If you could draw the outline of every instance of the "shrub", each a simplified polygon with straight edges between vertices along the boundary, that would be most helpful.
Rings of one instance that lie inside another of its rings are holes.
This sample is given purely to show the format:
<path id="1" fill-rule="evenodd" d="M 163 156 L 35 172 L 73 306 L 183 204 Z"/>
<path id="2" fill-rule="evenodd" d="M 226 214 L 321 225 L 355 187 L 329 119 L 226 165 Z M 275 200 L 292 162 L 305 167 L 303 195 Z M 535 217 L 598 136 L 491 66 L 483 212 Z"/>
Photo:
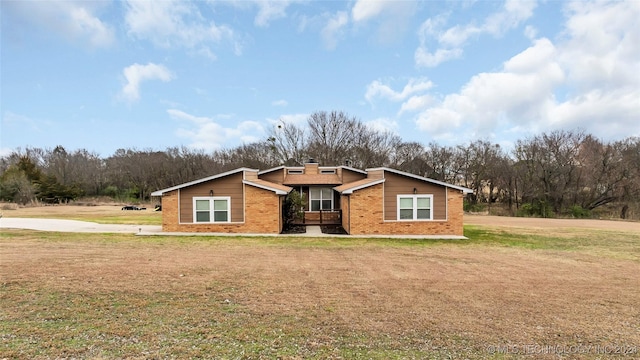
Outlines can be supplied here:
<path id="1" fill-rule="evenodd" d="M 463 210 L 466 212 L 472 212 L 476 213 L 480 212 L 484 212 L 485 210 L 486 205 L 485 204 L 477 203 L 474 204 L 469 202 L 466 200 L 464 200 L 463 205 Z"/>
<path id="2" fill-rule="evenodd" d="M 570 207 L 569 211 L 573 218 L 589 218 L 591 217 L 591 213 L 588 209 L 584 209 L 582 206 L 578 205 L 574 205 Z"/>
<path id="3" fill-rule="evenodd" d="M 551 207 L 546 201 L 542 200 L 536 200 L 529 203 L 523 203 L 519 208 L 515 216 L 524 217 L 540 217 L 549 218 L 554 216 L 554 213 Z"/>

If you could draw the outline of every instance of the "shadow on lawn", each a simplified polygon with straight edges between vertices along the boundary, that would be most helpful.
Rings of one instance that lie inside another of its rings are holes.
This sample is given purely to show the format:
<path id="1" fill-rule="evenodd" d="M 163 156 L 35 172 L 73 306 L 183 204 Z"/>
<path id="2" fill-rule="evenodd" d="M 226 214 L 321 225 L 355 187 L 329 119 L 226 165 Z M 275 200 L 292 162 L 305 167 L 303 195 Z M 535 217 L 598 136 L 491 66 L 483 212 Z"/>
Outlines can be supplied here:
<path id="1" fill-rule="evenodd" d="M 320 225 L 322 233 L 327 234 L 349 235 L 342 226 L 338 225 Z M 285 227 L 282 232 L 282 234 L 302 234 L 306 233 L 306 226 L 302 225 L 291 225 Z"/>

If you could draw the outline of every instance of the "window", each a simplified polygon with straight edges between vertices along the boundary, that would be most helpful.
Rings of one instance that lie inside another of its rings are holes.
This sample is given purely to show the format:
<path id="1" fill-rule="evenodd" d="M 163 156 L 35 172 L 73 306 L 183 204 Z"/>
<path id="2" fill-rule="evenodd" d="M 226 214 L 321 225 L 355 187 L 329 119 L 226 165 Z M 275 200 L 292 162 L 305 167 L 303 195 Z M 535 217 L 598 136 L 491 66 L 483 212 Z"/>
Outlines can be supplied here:
<path id="1" fill-rule="evenodd" d="M 310 202 L 310 211 L 328 210 L 333 210 L 333 190 L 330 188 L 310 187 L 310 192 L 309 198 Z"/>
<path id="2" fill-rule="evenodd" d="M 398 195 L 398 209 L 397 220 L 433 220 L 431 208 L 433 195 Z"/>
<path id="3" fill-rule="evenodd" d="M 289 174 L 303 174 L 304 172 L 303 170 L 299 169 L 288 169 L 287 172 Z"/>
<path id="4" fill-rule="evenodd" d="M 230 197 L 193 197 L 194 207 L 194 222 L 199 223 L 224 222 L 230 222 Z"/>
<path id="5" fill-rule="evenodd" d="M 320 170 L 320 173 L 323 174 L 335 174 L 336 172 L 336 170 L 334 169 L 325 170 L 327 169 L 323 170 Z"/>

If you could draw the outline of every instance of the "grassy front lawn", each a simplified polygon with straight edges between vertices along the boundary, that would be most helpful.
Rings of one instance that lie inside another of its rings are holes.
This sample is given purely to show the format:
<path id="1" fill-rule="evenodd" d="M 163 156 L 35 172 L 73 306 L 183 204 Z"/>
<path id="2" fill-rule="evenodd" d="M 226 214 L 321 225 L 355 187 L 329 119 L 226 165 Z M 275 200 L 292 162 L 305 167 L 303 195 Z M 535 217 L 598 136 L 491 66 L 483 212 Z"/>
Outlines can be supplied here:
<path id="1" fill-rule="evenodd" d="M 122 234 L 83 234 L 6 230 L 0 236 L 0 358 L 156 358 L 303 359 L 520 358 L 526 345 L 570 350 L 586 344 L 624 348 L 634 358 L 640 341 L 640 252 L 640 235 L 627 232 L 566 230 L 560 233 L 501 229 L 476 226 L 466 228 L 467 241 L 433 241 L 337 238 L 145 237 Z M 601 358 L 593 346 L 591 353 L 565 354 L 565 358 Z M 530 358 L 558 358 L 557 354 L 537 353 Z"/>

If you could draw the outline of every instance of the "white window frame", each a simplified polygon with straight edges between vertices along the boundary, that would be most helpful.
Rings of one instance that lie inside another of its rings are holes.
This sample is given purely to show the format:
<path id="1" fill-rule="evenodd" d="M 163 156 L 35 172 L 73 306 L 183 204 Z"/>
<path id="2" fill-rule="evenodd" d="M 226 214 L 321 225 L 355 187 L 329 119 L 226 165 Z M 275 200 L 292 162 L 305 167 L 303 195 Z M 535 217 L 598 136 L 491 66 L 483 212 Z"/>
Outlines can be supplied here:
<path id="1" fill-rule="evenodd" d="M 398 194 L 397 197 L 397 221 L 433 221 L 433 194 Z M 413 202 L 412 207 L 413 215 L 411 219 L 401 219 L 400 213 L 401 208 L 400 205 L 401 199 L 405 199 L 407 198 L 411 198 Z M 429 198 L 429 219 L 418 219 L 418 215 L 417 198 Z"/>
<path id="2" fill-rule="evenodd" d="M 227 196 L 216 196 L 212 197 L 193 197 L 193 223 L 199 223 L 197 224 L 208 223 L 227 223 L 231 222 L 231 198 Z M 209 201 L 209 221 L 197 221 L 197 215 L 196 202 L 199 200 L 205 200 Z M 225 200 L 227 203 L 227 207 L 226 211 L 227 215 L 227 221 L 215 221 L 215 212 L 221 210 L 214 210 L 214 202 L 217 200 Z"/>
<path id="3" fill-rule="evenodd" d="M 334 208 L 334 198 L 333 189 L 329 187 L 319 187 L 315 186 L 317 187 L 309 187 L 309 211 L 320 211 L 333 210 Z M 320 198 L 313 198 L 312 195 L 312 189 L 316 189 L 320 190 Z M 312 201 L 320 201 L 320 203 L 319 210 L 312 210 Z M 331 204 L 330 209 L 323 209 L 322 203 L 327 200 L 331 200 Z M 327 189 L 330 191 L 330 199 L 325 199 L 322 196 L 323 190 L 324 190 Z"/>

